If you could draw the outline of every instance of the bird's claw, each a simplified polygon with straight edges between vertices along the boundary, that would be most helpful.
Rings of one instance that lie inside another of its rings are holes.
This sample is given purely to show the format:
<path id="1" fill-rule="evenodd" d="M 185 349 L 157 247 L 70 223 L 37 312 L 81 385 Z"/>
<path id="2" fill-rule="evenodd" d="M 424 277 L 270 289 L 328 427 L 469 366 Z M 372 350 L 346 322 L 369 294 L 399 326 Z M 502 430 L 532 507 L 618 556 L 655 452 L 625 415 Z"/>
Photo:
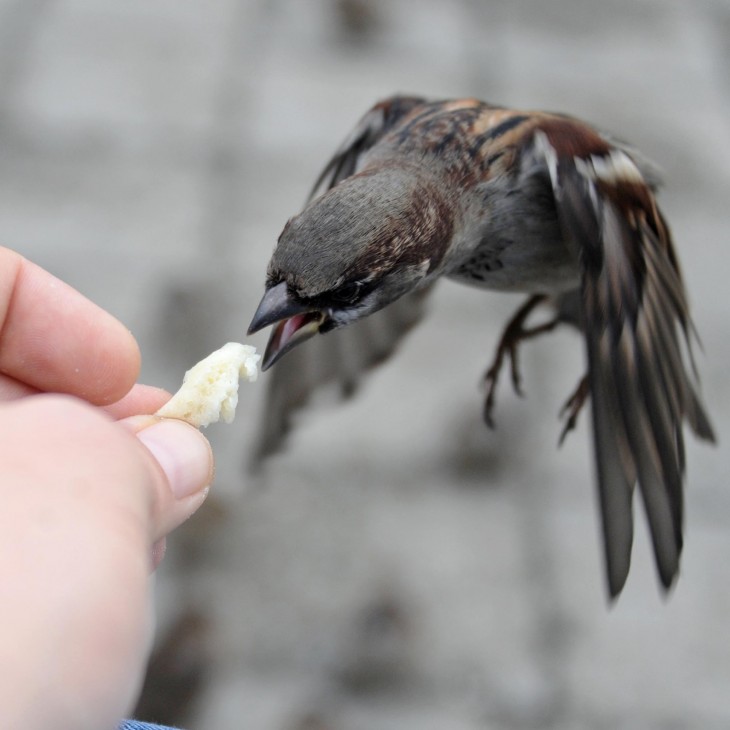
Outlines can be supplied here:
<path id="1" fill-rule="evenodd" d="M 517 354 L 517 347 L 519 339 L 512 339 L 508 334 L 509 327 L 501 339 L 492 364 L 487 371 L 484 377 L 484 381 L 487 389 L 484 408 L 484 420 L 491 429 L 495 426 L 492 414 L 495 403 L 496 390 L 499 376 L 504 362 L 505 355 L 509 356 L 510 362 L 511 381 L 514 390 L 520 397 L 524 395 L 521 385 L 521 375 L 519 369 Z"/>
<path id="2" fill-rule="evenodd" d="M 509 356 L 511 379 L 513 389 L 516 394 L 523 397 L 524 395 L 518 357 L 518 346 L 522 341 L 551 330 L 557 325 L 557 319 L 532 328 L 525 328 L 525 323 L 531 312 L 548 298 L 544 295 L 534 295 L 529 298 L 518 310 L 509 322 L 499 341 L 493 361 L 483 378 L 487 389 L 484 407 L 484 419 L 489 428 L 494 428 L 494 422 L 492 412 L 494 408 L 496 389 L 499 375 L 503 365 L 505 356 Z"/>
<path id="3" fill-rule="evenodd" d="M 589 397 L 589 387 L 588 376 L 584 375 L 576 388 L 567 400 L 561 409 L 560 414 L 561 418 L 567 415 L 564 426 L 560 435 L 558 445 L 562 445 L 568 433 L 576 428 L 578 416 Z"/>

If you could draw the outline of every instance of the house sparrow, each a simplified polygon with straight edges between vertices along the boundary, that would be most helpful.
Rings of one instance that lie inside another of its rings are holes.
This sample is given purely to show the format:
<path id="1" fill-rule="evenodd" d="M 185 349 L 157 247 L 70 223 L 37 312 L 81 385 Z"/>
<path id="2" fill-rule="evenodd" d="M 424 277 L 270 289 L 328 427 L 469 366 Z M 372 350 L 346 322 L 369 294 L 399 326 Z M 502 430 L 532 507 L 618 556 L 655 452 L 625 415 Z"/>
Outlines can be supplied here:
<path id="1" fill-rule="evenodd" d="M 677 575 L 682 542 L 684 455 L 682 428 L 684 419 L 699 438 L 714 441 L 713 431 L 695 387 L 689 342 L 694 332 L 678 262 L 667 224 L 654 199 L 659 180 L 653 168 L 636 152 L 581 121 L 561 114 L 517 111 L 471 99 L 437 101 L 397 95 L 378 103 L 366 114 L 323 170 L 305 209 L 286 223 L 268 267 L 265 292 L 248 332 L 275 325 L 264 356 L 264 370 L 314 334 L 353 332 L 351 342 L 333 337 L 313 369 L 291 354 L 274 370 L 270 394 L 271 415 L 261 452 L 274 450 L 287 426 L 290 411 L 304 403 L 318 379 L 338 379 L 346 393 L 355 388 L 361 370 L 390 355 L 401 335 L 420 318 L 425 293 L 440 276 L 489 289 L 527 293 L 530 297 L 508 324 L 487 374 L 486 417 L 490 423 L 497 378 L 505 357 L 511 357 L 513 386 L 520 388 L 515 349 L 520 341 L 567 321 L 585 335 L 588 371 L 568 402 L 567 430 L 590 395 L 608 587 L 612 599 L 622 591 L 629 569 L 633 533 L 632 496 L 637 482 L 645 505 L 661 584 L 668 590 Z M 553 308 L 554 318 L 541 326 L 527 327 L 529 313 L 542 304 Z"/>

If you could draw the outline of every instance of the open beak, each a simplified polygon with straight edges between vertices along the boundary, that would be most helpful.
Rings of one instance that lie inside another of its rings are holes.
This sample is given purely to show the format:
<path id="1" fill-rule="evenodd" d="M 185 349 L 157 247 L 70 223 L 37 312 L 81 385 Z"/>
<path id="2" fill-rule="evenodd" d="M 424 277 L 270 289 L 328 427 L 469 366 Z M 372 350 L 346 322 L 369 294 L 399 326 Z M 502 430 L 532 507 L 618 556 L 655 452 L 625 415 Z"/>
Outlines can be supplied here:
<path id="1" fill-rule="evenodd" d="M 288 293 L 286 283 L 282 282 L 267 290 L 261 301 L 248 329 L 249 336 L 270 325 L 275 325 L 265 350 L 262 363 L 262 370 L 266 370 L 292 348 L 316 334 L 324 320 L 324 313 L 316 309 L 312 309 L 293 299 Z"/>

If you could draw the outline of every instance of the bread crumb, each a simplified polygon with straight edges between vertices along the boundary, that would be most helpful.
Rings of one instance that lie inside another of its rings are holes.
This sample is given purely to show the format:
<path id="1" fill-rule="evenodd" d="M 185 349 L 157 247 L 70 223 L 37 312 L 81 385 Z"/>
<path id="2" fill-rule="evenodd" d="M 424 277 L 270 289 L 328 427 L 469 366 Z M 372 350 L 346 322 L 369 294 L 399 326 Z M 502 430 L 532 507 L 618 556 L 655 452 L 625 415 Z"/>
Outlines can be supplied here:
<path id="1" fill-rule="evenodd" d="M 258 376 L 258 364 L 260 357 L 253 346 L 230 342 L 203 359 L 186 372 L 180 389 L 155 415 L 183 420 L 198 428 L 207 426 L 220 420 L 229 423 L 233 421 L 238 400 L 239 379 L 243 378 L 252 383 Z"/>

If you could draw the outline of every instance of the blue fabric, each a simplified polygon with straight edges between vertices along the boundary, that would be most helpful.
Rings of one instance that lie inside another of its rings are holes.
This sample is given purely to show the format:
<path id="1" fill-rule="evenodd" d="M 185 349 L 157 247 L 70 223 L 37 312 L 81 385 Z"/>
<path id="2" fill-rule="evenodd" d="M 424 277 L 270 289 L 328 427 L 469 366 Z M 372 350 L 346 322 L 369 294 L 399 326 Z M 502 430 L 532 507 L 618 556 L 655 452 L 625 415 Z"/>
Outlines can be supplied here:
<path id="1" fill-rule="evenodd" d="M 134 720 L 124 720 L 118 728 L 118 730 L 175 730 L 175 728 Z"/>

